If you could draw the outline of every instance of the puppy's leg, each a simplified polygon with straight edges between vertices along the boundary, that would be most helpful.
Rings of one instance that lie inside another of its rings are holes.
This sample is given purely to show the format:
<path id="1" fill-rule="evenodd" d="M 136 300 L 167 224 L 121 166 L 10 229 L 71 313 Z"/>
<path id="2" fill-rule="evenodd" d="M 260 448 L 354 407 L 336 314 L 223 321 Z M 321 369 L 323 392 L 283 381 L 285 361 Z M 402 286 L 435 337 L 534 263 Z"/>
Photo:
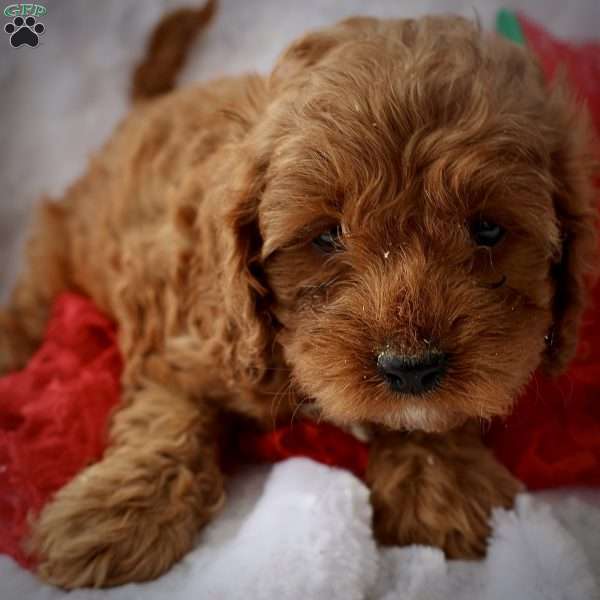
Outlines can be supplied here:
<path id="1" fill-rule="evenodd" d="M 444 434 L 404 433 L 381 434 L 371 447 L 367 476 L 374 513 L 374 531 L 379 542 L 385 544 L 424 544 L 441 547 L 449 558 L 476 558 L 485 554 L 487 538 L 490 532 L 489 517 L 493 507 L 511 507 L 520 485 L 483 444 L 477 431 L 466 429 Z"/>
<path id="2" fill-rule="evenodd" d="M 39 559 L 38 573 L 46 581 L 67 588 L 87 586 L 102 587 L 155 578 L 167 570 L 189 550 L 199 529 L 218 510 L 223 500 L 223 479 L 217 463 L 217 416 L 209 407 L 194 402 L 184 395 L 153 384 L 129 392 L 127 404 L 115 415 L 111 431 L 111 444 L 102 460 L 86 469 L 56 494 L 52 502 L 46 506 L 33 527 L 30 546 Z"/>
<path id="3" fill-rule="evenodd" d="M 46 203 L 40 207 L 34 232 L 27 246 L 26 265 L 18 280 L 7 307 L 0 309 L 0 374 L 20 368 L 25 364 L 41 340 L 48 316 L 50 305 L 56 295 L 68 287 L 68 240 L 66 220 L 66 209 L 59 203 Z"/>

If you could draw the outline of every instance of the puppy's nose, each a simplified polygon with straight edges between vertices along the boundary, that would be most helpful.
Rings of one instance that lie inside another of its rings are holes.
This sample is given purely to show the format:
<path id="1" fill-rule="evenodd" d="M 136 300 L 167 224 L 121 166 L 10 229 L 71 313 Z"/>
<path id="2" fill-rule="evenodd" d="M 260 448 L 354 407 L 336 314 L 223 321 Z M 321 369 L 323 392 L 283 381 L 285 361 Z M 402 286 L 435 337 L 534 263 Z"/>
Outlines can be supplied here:
<path id="1" fill-rule="evenodd" d="M 379 370 L 387 384 L 393 391 L 407 394 L 418 395 L 431 390 L 438 386 L 446 370 L 446 355 L 440 353 L 432 354 L 422 357 L 407 356 L 390 354 L 383 351 L 378 357 L 377 364 Z"/>

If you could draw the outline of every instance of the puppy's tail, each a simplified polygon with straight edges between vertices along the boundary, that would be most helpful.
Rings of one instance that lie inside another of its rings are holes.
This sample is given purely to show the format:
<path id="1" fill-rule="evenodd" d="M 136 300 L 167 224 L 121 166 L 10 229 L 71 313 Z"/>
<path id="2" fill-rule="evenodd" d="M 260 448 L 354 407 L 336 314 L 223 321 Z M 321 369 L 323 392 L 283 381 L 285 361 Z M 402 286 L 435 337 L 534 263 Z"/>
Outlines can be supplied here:
<path id="1" fill-rule="evenodd" d="M 197 35 L 211 20 L 216 10 L 218 0 L 208 0 L 201 9 L 182 8 L 165 15 L 159 22 L 152 33 L 147 45 L 145 56 L 135 69 L 132 80 L 131 97 L 134 101 L 147 100 L 163 94 L 174 88 L 176 78 Z"/>

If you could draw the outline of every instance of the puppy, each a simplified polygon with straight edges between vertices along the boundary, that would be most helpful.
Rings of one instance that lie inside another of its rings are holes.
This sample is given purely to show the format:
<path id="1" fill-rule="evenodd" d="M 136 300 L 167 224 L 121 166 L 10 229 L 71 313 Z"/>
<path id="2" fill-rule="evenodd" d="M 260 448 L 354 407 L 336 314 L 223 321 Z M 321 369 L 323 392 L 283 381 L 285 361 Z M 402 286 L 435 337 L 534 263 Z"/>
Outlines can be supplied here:
<path id="1" fill-rule="evenodd" d="M 135 108 L 62 199 L 44 203 L 29 248 L 29 262 L 1 316 L 0 367 L 4 371 L 22 366 L 40 340 L 52 298 L 66 288 L 86 294 L 118 322 L 123 359 L 122 408 L 113 416 L 106 455 L 58 492 L 33 525 L 31 544 L 43 579 L 63 587 L 108 586 L 158 577 L 191 548 L 197 532 L 222 507 L 224 495 L 217 442 L 228 414 L 239 415 L 266 429 L 289 419 L 298 406 L 310 405 L 313 414 L 344 427 L 364 426 L 372 437 L 367 482 L 372 491 L 375 535 L 382 544 L 436 544 L 450 557 L 471 558 L 484 553 L 491 508 L 510 505 L 519 485 L 482 445 L 479 435 L 480 423 L 507 412 L 536 367 L 559 373 L 573 356 L 595 241 L 587 120 L 559 84 L 549 89 L 528 50 L 498 38 L 457 17 L 428 17 L 417 20 L 350 19 L 297 40 L 282 54 L 270 76 L 245 75 L 167 94 L 185 50 L 208 13 L 181 11 L 161 24 L 134 79 Z"/>

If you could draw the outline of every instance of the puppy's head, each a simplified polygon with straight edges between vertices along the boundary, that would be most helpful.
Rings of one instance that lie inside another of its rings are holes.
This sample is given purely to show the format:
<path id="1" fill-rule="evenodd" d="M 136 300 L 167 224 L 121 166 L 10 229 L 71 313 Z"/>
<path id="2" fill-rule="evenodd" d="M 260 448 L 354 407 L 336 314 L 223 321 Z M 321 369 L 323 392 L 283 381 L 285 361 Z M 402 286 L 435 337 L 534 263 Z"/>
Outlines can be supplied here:
<path id="1" fill-rule="evenodd" d="M 372 422 L 395 428 L 443 431 L 473 417 L 484 418 L 507 413 L 517 393 L 541 363 L 550 373 L 561 370 L 573 355 L 594 238 L 590 167 L 583 119 L 558 86 L 549 92 L 527 50 L 484 34 L 463 19 L 429 18 L 418 21 L 349 20 L 334 28 L 305 37 L 286 50 L 263 91 L 264 103 L 248 120 L 233 181 L 235 203 L 228 216 L 230 310 L 240 327 L 240 355 L 251 378 L 261 378 L 273 348 L 280 348 L 299 392 L 315 401 L 326 417 L 339 423 Z"/>

